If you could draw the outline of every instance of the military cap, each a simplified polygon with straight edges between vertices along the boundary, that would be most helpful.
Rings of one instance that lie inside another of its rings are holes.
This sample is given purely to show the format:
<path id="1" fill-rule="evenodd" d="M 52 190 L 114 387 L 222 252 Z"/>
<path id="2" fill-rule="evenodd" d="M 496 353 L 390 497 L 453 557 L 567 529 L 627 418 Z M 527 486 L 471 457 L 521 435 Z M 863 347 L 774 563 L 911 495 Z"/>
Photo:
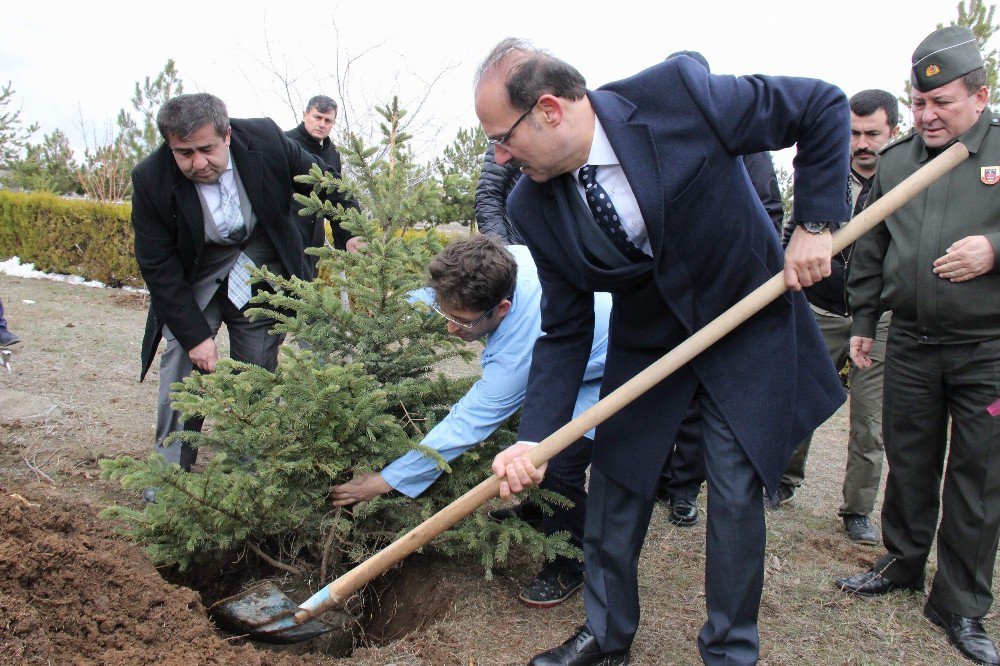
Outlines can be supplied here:
<path id="1" fill-rule="evenodd" d="M 946 84 L 974 70 L 985 66 L 973 33 L 969 28 L 960 26 L 949 26 L 935 31 L 926 37 L 918 46 L 912 56 L 911 83 L 917 91 L 926 92 Z"/>

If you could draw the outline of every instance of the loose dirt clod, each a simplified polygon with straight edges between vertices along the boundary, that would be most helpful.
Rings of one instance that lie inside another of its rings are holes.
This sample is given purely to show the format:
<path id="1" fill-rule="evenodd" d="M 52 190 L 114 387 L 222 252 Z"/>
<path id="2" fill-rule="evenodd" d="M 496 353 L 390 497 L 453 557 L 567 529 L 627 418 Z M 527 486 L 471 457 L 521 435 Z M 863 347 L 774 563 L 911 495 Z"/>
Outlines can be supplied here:
<path id="1" fill-rule="evenodd" d="M 42 499 L 25 504 L 6 490 L 0 496 L 0 664 L 48 663 L 110 666 L 154 663 L 163 665 L 238 664 L 288 666 L 305 663 L 301 658 L 259 651 L 248 645 L 232 645 L 214 633 L 197 592 L 165 582 L 139 548 L 115 538 L 109 526 L 85 508 Z"/>

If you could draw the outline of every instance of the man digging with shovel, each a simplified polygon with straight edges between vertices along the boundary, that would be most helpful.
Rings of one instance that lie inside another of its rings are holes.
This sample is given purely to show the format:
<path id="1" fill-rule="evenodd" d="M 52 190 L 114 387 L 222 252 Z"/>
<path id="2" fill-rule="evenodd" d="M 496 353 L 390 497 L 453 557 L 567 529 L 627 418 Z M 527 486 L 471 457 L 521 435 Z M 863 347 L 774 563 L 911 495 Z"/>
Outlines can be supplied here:
<path id="1" fill-rule="evenodd" d="M 481 65 L 476 82 L 475 109 L 500 165 L 514 161 L 525 174 L 507 202 L 512 221 L 534 256 L 543 290 L 541 336 L 535 347 L 518 444 L 499 455 L 493 465 L 503 498 L 541 480 L 542 472 L 524 455 L 571 418 L 575 383 L 582 375 L 593 331 L 593 293 L 611 291 L 613 304 L 603 395 L 625 383 L 779 271 L 783 260 L 776 235 L 748 180 L 740 155 L 797 145 L 795 230 L 784 261 L 786 286 L 797 290 L 829 275 L 832 241 L 828 223 L 849 219 L 847 192 L 850 114 L 844 93 L 830 84 L 805 78 L 713 76 L 694 60 L 680 56 L 592 92 L 575 68 L 516 39 L 502 41 Z M 765 537 L 762 489 L 773 493 L 795 444 L 836 410 L 846 397 L 804 297 L 795 292 L 779 298 L 712 347 L 602 423 L 595 437 L 584 542 L 586 623 L 567 642 L 532 659 L 534 665 L 627 664 L 639 617 L 637 562 L 654 503 L 658 480 L 686 408 L 694 404 L 701 411 L 708 488 L 706 551 L 706 622 L 697 641 L 705 663 L 755 664 L 759 656 L 758 615 L 763 580 Z"/>

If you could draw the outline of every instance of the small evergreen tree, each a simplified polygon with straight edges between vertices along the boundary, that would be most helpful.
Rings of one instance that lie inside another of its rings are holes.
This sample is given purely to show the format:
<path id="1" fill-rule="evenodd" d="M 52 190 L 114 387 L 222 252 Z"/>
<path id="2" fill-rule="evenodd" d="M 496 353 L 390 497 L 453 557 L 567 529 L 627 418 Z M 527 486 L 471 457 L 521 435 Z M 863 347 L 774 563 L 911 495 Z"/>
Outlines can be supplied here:
<path id="1" fill-rule="evenodd" d="M 187 565 L 221 550 L 250 550 L 281 569 L 319 571 L 322 580 L 339 573 L 415 525 L 489 475 L 491 458 L 514 438 L 506 430 L 449 465 L 419 443 L 471 383 L 434 373 L 434 365 L 447 358 L 471 354 L 423 304 L 410 303 L 410 293 L 422 284 L 425 265 L 443 244 L 432 228 L 416 232 L 413 223 L 433 217 L 440 204 L 433 188 L 428 187 L 406 145 L 409 137 L 398 128 L 403 112 L 396 101 L 379 109 L 384 137 L 381 147 L 365 146 L 357 136 L 349 135 L 344 153 L 358 179 L 354 182 L 336 179 L 316 169 L 300 179 L 313 185 L 312 197 L 296 196 L 305 207 L 302 213 L 336 219 L 368 244 L 360 254 L 319 248 L 319 278 L 312 282 L 256 271 L 275 291 L 256 295 L 251 316 L 267 315 L 277 320 L 276 331 L 289 334 L 306 350 L 285 349 L 275 372 L 227 360 L 211 375 L 195 374 L 174 387 L 174 405 L 186 415 L 206 418 L 206 432 L 174 434 L 214 453 L 201 470 L 185 473 L 156 454 L 145 462 L 126 457 L 103 462 L 104 471 L 130 489 L 159 486 L 158 501 L 141 512 L 114 506 L 104 514 L 124 520 L 126 533 L 145 545 L 154 562 Z M 517 519 L 496 523 L 476 513 L 436 540 L 433 547 L 444 553 L 472 555 L 487 569 L 504 560 L 515 543 L 539 558 L 575 553 L 562 534 L 546 538 Z M 448 474 L 415 501 L 392 492 L 349 510 L 334 509 L 327 500 L 328 486 L 348 480 L 357 472 L 378 470 L 412 449 L 425 450 Z M 365 213 L 333 207 L 320 196 L 335 190 L 348 191 L 358 199 Z M 566 502 L 561 497 L 535 489 L 539 502 Z"/>
<path id="2" fill-rule="evenodd" d="M 9 82 L 4 86 L 0 86 L 0 172 L 6 171 L 12 162 L 17 160 L 31 135 L 38 130 L 38 124 L 24 126 L 20 117 L 21 109 L 13 110 L 15 91 Z"/>
<path id="3" fill-rule="evenodd" d="M 44 136 L 41 144 L 25 143 L 25 156 L 12 162 L 3 177 L 3 182 L 7 187 L 35 191 L 44 191 L 60 194 L 83 193 L 75 174 L 78 168 L 67 137 L 61 130 L 57 129 L 50 134 Z"/>
<path id="4" fill-rule="evenodd" d="M 468 129 L 460 129 L 454 142 L 444 150 L 444 156 L 437 164 L 437 170 L 443 192 L 443 202 L 440 218 L 442 223 L 457 222 L 475 227 L 475 194 L 487 145 L 487 138 L 480 126 Z"/>

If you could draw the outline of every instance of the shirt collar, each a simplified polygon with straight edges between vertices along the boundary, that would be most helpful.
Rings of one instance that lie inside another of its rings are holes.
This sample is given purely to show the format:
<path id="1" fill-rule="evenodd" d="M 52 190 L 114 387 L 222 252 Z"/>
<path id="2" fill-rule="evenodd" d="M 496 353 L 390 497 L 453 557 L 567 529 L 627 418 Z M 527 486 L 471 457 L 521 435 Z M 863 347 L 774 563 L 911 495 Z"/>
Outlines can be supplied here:
<path id="1" fill-rule="evenodd" d="M 593 140 L 588 160 L 588 164 L 598 166 L 619 165 L 620 163 L 614 151 L 598 117 L 595 114 L 594 119 L 595 123 Z"/>

